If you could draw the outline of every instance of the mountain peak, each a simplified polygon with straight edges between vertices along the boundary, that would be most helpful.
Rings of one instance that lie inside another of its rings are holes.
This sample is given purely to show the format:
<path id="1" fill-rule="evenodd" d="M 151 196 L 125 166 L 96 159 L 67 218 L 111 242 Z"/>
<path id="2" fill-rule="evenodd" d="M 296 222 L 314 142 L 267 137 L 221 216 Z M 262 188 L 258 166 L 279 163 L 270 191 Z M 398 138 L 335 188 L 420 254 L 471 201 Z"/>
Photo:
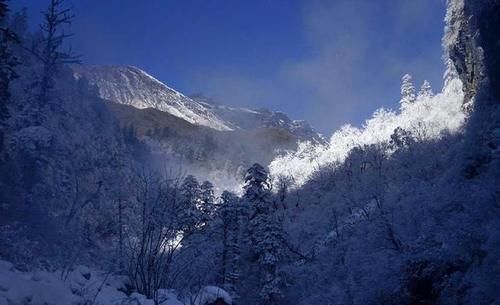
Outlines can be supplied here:
<path id="1" fill-rule="evenodd" d="M 97 87 L 100 97 L 107 100 L 121 104 L 132 106 L 139 109 L 152 108 L 169 113 L 175 116 L 183 119 L 193 124 L 205 126 L 218 130 L 232 130 L 224 122 L 214 115 L 206 110 L 204 106 L 181 93 L 169 87 L 143 70 L 133 66 L 73 66 L 74 73 L 76 78 L 84 77 L 92 84 Z"/>
<path id="2" fill-rule="evenodd" d="M 281 112 L 273 112 L 266 108 L 254 110 L 224 106 L 218 103 L 209 97 L 199 94 L 189 97 L 163 83 L 138 67 L 132 66 L 115 66 L 111 65 L 99 66 L 89 66 L 79 65 L 72 67 L 76 78 L 85 78 L 93 85 L 97 87 L 100 97 L 107 100 L 141 109 L 152 108 L 171 114 L 195 125 L 205 126 L 219 131 L 244 130 L 250 130 L 258 128 L 279 128 L 287 130 L 301 140 L 321 141 L 321 136 L 304 121 L 293 121 L 285 114 Z"/>

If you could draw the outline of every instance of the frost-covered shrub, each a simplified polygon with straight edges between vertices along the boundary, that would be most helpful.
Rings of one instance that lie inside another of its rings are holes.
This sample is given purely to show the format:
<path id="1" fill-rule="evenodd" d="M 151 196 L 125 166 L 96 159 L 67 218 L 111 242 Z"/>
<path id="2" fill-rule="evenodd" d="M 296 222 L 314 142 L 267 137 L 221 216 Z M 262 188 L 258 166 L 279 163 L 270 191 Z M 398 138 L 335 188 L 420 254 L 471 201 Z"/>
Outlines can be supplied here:
<path id="1" fill-rule="evenodd" d="M 356 147 L 390 141 L 392 133 L 398 128 L 410 131 L 416 141 L 423 141 L 435 139 L 440 139 L 444 132 L 456 133 L 460 131 L 466 117 L 462 106 L 464 98 L 461 81 L 456 77 L 447 81 L 441 93 L 434 95 L 423 95 L 410 103 L 406 103 L 399 113 L 381 108 L 374 112 L 372 118 L 366 120 L 361 129 L 348 125 L 342 127 L 332 135 L 327 145 L 321 145 L 310 143 L 301 143 L 296 151 L 288 153 L 273 160 L 269 166 L 271 174 L 275 176 L 288 176 L 293 177 L 296 186 L 301 186 L 308 180 L 315 171 L 322 167 L 343 162 L 350 150 Z"/>

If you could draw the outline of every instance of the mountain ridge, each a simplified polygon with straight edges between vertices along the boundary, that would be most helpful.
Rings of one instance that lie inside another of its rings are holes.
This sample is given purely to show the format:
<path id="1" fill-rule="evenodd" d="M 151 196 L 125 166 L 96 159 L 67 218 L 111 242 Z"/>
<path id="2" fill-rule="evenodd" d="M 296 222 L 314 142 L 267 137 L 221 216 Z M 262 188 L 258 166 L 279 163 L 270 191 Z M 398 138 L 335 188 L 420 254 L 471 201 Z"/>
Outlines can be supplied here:
<path id="1" fill-rule="evenodd" d="M 141 109 L 148 108 L 154 108 L 181 118 L 193 124 L 207 126 L 217 130 L 232 130 L 227 126 L 220 120 L 211 113 L 206 112 L 205 108 L 198 104 L 193 102 L 190 98 L 166 85 L 141 69 L 133 66 L 115 66 L 111 65 L 93 66 L 78 65 L 72 67 L 76 79 L 84 78 L 92 85 L 96 87 L 100 97 L 107 100 Z"/>
<path id="2" fill-rule="evenodd" d="M 168 86 L 138 67 L 132 66 L 98 65 L 76 65 L 71 67 L 76 79 L 84 78 L 92 85 L 96 87 L 97 93 L 101 98 L 120 104 L 131 106 L 139 109 L 152 108 L 168 113 L 195 125 L 203 126 L 220 131 L 249 130 L 261 128 L 281 128 L 288 131 L 302 141 L 324 142 L 323 136 L 318 133 L 304 120 L 292 120 L 285 113 L 266 109 L 251 110 L 253 109 L 232 107 L 215 103 L 208 98 L 201 95 L 190 97 Z"/>

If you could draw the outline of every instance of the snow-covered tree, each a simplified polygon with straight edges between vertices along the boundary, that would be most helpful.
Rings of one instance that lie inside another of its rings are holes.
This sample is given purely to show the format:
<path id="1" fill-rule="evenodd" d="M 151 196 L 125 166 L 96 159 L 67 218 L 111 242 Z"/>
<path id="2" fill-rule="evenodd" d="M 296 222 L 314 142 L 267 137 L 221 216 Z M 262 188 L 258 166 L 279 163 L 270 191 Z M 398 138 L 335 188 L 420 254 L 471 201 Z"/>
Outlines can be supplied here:
<path id="1" fill-rule="evenodd" d="M 241 222 L 242 212 L 239 198 L 233 193 L 224 190 L 220 198 L 220 205 L 221 205 L 219 213 L 222 226 L 222 261 L 221 280 L 223 287 L 235 295 L 236 286 L 237 286 L 240 274 L 241 237 Z"/>
<path id="2" fill-rule="evenodd" d="M 270 189 L 271 185 L 268 173 L 262 165 L 255 163 L 248 169 L 245 175 L 244 179 L 245 183 L 244 188 L 244 199 L 251 204 L 257 213 L 265 213 L 269 210 L 270 204 Z"/>
<path id="3" fill-rule="evenodd" d="M 273 184 L 277 186 L 278 204 L 284 209 L 288 208 L 287 207 L 285 200 L 286 201 L 289 191 L 294 182 L 294 180 L 292 176 L 280 175 L 278 175 L 278 177 L 274 179 L 274 180 Z"/>
<path id="4" fill-rule="evenodd" d="M 390 144 L 391 148 L 395 150 L 402 149 L 406 148 L 411 145 L 414 141 L 413 137 L 410 131 L 408 131 L 400 127 L 397 127 L 394 131 L 394 132 L 391 136 Z"/>
<path id="5" fill-rule="evenodd" d="M 186 239 L 191 237 L 192 231 L 187 231 L 185 224 L 179 221 L 190 221 L 191 219 L 182 218 L 186 215 L 179 208 L 178 187 L 176 181 L 168 180 L 153 172 L 144 171 L 138 174 L 137 184 L 131 186 L 130 192 L 136 191 L 133 201 L 130 205 L 131 212 L 121 216 L 126 216 L 123 231 L 125 242 L 125 247 L 124 251 L 127 259 L 128 275 L 130 282 L 135 290 L 158 302 L 158 289 L 165 287 L 175 278 L 174 263 L 180 249 L 184 247 Z M 188 179 L 186 186 L 191 186 L 195 180 Z M 190 241 L 188 247 L 194 247 L 196 242 Z"/>
<path id="6" fill-rule="evenodd" d="M 40 26 L 42 33 L 41 50 L 32 50 L 37 58 L 42 62 L 43 68 L 42 74 L 40 78 L 38 101 L 42 104 L 47 102 L 49 92 L 53 86 L 53 78 L 58 69 L 61 65 L 79 62 L 79 56 L 74 54 L 71 49 L 67 50 L 62 50 L 66 41 L 71 35 L 64 32 L 64 27 L 71 24 L 74 17 L 71 8 L 65 7 L 65 0 L 50 0 L 48 7 L 42 13 L 43 17 L 43 21 Z"/>
<path id="7" fill-rule="evenodd" d="M 200 186 L 200 207 L 199 205 L 200 210 L 203 215 L 204 221 L 210 220 L 214 215 L 216 208 L 215 204 L 215 200 L 214 187 L 212 183 L 208 181 L 204 181 Z"/>
<path id="8" fill-rule="evenodd" d="M 9 43 L 16 41 L 17 37 L 6 25 L 7 14 L 9 10 L 5 0 L 1 0 L 0 3 L 0 125 L 8 116 L 7 102 L 8 102 L 10 96 L 9 89 L 10 82 L 17 77 L 14 67 L 18 64 L 18 61 L 11 51 L 9 45 Z"/>
<path id="9" fill-rule="evenodd" d="M 434 94 L 432 90 L 430 83 L 426 80 L 425 79 L 418 93 L 418 98 L 429 98 L 433 96 Z"/>
<path id="10" fill-rule="evenodd" d="M 283 282 L 279 273 L 278 267 L 283 255 L 283 248 L 282 244 L 283 238 L 281 221 L 276 213 L 271 213 L 267 214 L 257 214 L 251 223 L 254 234 L 252 241 L 255 253 L 257 254 L 258 263 L 262 271 L 260 297 L 262 298 L 265 304 L 271 305 L 276 304 L 281 300 L 283 296 L 282 292 Z"/>
<path id="11" fill-rule="evenodd" d="M 201 214 L 199 209 L 201 192 L 200 190 L 200 186 L 196 178 L 191 175 L 185 177 L 180 188 L 180 203 L 178 208 L 179 216 L 179 221 L 183 230 L 188 231 L 193 231 L 200 221 Z"/>
<path id="12" fill-rule="evenodd" d="M 413 103 L 416 99 L 416 95 L 415 88 L 413 84 L 411 75 L 409 74 L 405 74 L 402 78 L 401 92 L 401 96 L 400 105 L 401 109 L 405 109 L 408 105 Z"/>
<path id="13" fill-rule="evenodd" d="M 245 176 L 245 192 L 243 198 L 244 201 L 251 206 L 252 211 L 250 215 L 249 229 L 250 242 L 253 260 L 258 264 L 260 273 L 261 285 L 260 296 L 264 304 L 276 304 L 282 298 L 282 281 L 278 273 L 278 266 L 282 256 L 282 243 L 283 239 L 281 222 L 272 203 L 268 172 L 258 163 L 249 168 Z"/>

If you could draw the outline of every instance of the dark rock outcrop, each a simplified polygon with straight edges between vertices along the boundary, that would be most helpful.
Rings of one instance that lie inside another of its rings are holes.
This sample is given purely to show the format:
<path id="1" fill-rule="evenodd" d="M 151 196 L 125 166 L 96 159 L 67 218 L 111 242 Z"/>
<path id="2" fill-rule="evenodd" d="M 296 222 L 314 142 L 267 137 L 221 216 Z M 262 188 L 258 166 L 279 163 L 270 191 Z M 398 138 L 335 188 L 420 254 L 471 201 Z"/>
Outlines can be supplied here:
<path id="1" fill-rule="evenodd" d="M 447 17 L 447 36 L 450 41 L 445 41 L 445 47 L 464 85 L 466 101 L 474 98 L 474 109 L 467 127 L 466 156 L 464 175 L 468 178 L 473 178 L 479 175 L 487 169 L 498 168 L 500 156 L 500 0 L 454 0 L 449 2 L 450 10 Z"/>

